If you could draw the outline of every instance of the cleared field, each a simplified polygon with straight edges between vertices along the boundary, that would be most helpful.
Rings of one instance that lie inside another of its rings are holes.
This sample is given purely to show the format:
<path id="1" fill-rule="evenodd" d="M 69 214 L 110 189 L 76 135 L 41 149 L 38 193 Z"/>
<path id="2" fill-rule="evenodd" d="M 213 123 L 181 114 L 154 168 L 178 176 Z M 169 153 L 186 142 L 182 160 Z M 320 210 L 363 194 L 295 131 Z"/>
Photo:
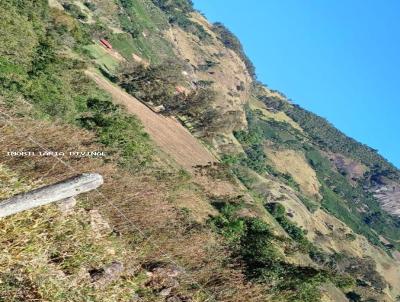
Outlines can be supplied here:
<path id="1" fill-rule="evenodd" d="M 206 165 L 210 162 L 214 162 L 218 161 L 194 136 L 175 119 L 170 117 L 165 117 L 154 112 L 138 100 L 122 90 L 115 86 L 99 75 L 92 71 L 86 71 L 86 74 L 95 81 L 100 88 L 105 90 L 111 94 L 115 103 L 125 106 L 128 112 L 136 115 L 141 121 L 144 126 L 145 130 L 156 144 L 165 152 L 169 155 L 178 163 L 188 170 L 193 172 L 193 167 L 197 165 Z"/>
<path id="2" fill-rule="evenodd" d="M 90 57 L 94 59 L 95 60 L 97 64 L 105 66 L 108 70 L 112 71 L 116 69 L 119 64 L 123 59 L 120 55 L 116 55 L 118 54 L 106 50 L 101 46 L 97 44 L 93 44 L 91 45 L 85 46 L 85 49 L 89 51 Z"/>

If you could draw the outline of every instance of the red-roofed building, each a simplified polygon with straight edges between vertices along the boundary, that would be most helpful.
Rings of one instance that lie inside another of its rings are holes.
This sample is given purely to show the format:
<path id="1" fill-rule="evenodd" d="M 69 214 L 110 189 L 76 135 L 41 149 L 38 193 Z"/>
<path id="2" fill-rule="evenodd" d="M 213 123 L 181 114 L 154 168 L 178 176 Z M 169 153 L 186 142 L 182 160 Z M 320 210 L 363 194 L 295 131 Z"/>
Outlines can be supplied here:
<path id="1" fill-rule="evenodd" d="M 100 39 L 101 44 L 107 48 L 110 49 L 112 49 L 112 45 L 105 39 Z"/>

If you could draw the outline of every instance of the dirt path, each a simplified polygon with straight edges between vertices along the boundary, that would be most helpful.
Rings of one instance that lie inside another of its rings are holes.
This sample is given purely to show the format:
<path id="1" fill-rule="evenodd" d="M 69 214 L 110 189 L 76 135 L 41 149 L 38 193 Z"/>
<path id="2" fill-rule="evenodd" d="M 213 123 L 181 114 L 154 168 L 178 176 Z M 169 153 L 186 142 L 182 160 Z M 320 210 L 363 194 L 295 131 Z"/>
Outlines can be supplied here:
<path id="1" fill-rule="evenodd" d="M 98 86 L 111 94 L 113 98 L 114 102 L 125 106 L 128 112 L 135 114 L 141 121 L 144 126 L 145 130 L 156 144 L 165 152 L 169 155 L 179 164 L 192 172 L 194 165 L 205 165 L 210 162 L 214 162 L 218 160 L 185 128 L 175 119 L 163 116 L 154 112 L 135 98 L 116 86 L 115 86 L 99 75 L 91 71 L 86 71 L 86 74 L 96 82 Z"/>

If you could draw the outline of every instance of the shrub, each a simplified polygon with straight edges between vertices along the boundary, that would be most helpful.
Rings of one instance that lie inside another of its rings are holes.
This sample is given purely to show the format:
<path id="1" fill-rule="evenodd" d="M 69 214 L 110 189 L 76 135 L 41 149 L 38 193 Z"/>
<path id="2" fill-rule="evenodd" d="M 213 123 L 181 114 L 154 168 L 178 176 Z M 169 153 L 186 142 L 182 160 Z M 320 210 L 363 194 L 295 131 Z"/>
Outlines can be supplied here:
<path id="1" fill-rule="evenodd" d="M 249 58 L 248 58 L 243 49 L 243 47 L 238 38 L 224 25 L 222 23 L 216 22 L 213 26 L 213 30 L 219 37 L 221 41 L 226 47 L 231 49 L 236 52 L 241 59 L 242 59 L 245 64 L 250 75 L 254 78 L 256 77 L 255 72 L 255 68 L 253 64 Z"/>
<path id="2" fill-rule="evenodd" d="M 92 11 L 96 10 L 96 4 L 90 1 L 85 1 L 84 4 L 88 9 Z"/>
<path id="3" fill-rule="evenodd" d="M 153 3 L 157 6 L 162 10 L 168 13 L 172 13 L 175 11 L 179 11 L 186 14 L 194 11 L 193 6 L 193 2 L 190 0 L 153 0 Z"/>
<path id="4" fill-rule="evenodd" d="M 319 286 L 331 277 L 329 273 L 315 268 L 299 266 L 285 262 L 283 255 L 277 247 L 282 239 L 275 236 L 270 226 L 258 217 L 239 217 L 236 212 L 241 207 L 224 202 L 214 204 L 220 212 L 219 215 L 210 219 L 214 229 L 228 239 L 234 252 L 234 256 L 238 256 L 244 262 L 246 276 L 251 280 L 263 283 L 268 284 L 270 293 L 278 297 L 285 297 L 285 301 L 311 302 L 318 301 L 320 297 L 320 293 Z M 282 215 L 282 207 L 276 206 L 274 211 L 278 215 Z"/>
<path id="5" fill-rule="evenodd" d="M 357 294 L 358 293 L 351 291 L 353 292 L 350 292 L 346 293 L 346 297 L 350 300 L 348 301 L 355 302 L 361 302 L 362 300 L 362 299 L 361 295 Z"/>
<path id="6" fill-rule="evenodd" d="M 142 29 L 137 22 L 132 22 L 128 15 L 124 14 L 119 14 L 119 21 L 121 26 L 124 31 L 130 34 L 132 38 L 137 38 L 141 33 Z"/>
<path id="7" fill-rule="evenodd" d="M 265 204 L 266 208 L 293 240 L 298 243 L 300 250 L 304 252 L 310 252 L 313 248 L 312 244 L 306 237 L 306 232 L 288 219 L 286 216 L 286 209 L 282 204 L 273 202 L 275 203 L 269 203 Z"/>
<path id="8" fill-rule="evenodd" d="M 245 225 L 243 220 L 235 216 L 235 213 L 240 206 L 238 205 L 224 204 L 220 209 L 221 216 L 219 215 L 210 219 L 210 223 L 213 225 L 214 229 L 224 236 L 231 243 L 237 243 L 243 234 Z"/>
<path id="9" fill-rule="evenodd" d="M 141 64 L 135 64 L 122 67 L 119 76 L 118 84 L 128 92 L 143 101 L 157 105 L 168 105 L 175 97 L 176 87 L 182 79 L 181 72 L 181 67 L 174 62 L 165 62 L 167 63 L 146 67 Z"/>
<path id="10" fill-rule="evenodd" d="M 78 5 L 70 3 L 64 3 L 63 6 L 65 10 L 71 14 L 71 15 L 80 20 L 86 21 L 87 19 L 87 15 L 82 12 L 80 7 Z"/>
<path id="11" fill-rule="evenodd" d="M 83 113 L 79 120 L 82 126 L 97 133 L 101 143 L 114 149 L 121 157 L 120 163 L 127 168 L 133 170 L 139 170 L 151 160 L 152 150 L 147 133 L 144 132 L 142 127 L 135 117 L 127 115 L 117 106 L 110 101 L 106 100 L 101 100 L 94 98 L 87 99 L 87 112 Z"/>
<path id="12" fill-rule="evenodd" d="M 216 92 L 209 88 L 198 88 L 187 93 L 177 93 L 176 88 L 184 80 L 181 72 L 183 67 L 174 62 L 166 62 L 159 65 L 146 67 L 142 65 L 137 64 L 124 69 L 120 74 L 118 78 L 118 83 L 129 93 L 148 104 L 153 105 L 163 105 L 165 109 L 164 114 L 169 114 L 182 115 L 186 116 L 195 127 L 202 130 L 212 130 L 213 125 L 219 118 L 218 113 L 211 106 L 216 96 Z"/>
<path id="13" fill-rule="evenodd" d="M 360 143 L 353 139 L 348 137 L 323 118 L 316 115 L 304 109 L 297 105 L 293 105 L 284 107 L 285 112 L 304 129 L 319 146 L 326 150 L 337 153 L 341 153 L 357 160 L 359 160 L 370 168 L 371 168 L 373 172 L 371 176 L 376 175 L 383 174 L 390 178 L 394 178 L 398 177 L 398 172 L 394 166 L 388 162 L 373 149 Z"/>
<path id="14" fill-rule="evenodd" d="M 193 4 L 191 0 L 152 0 L 154 4 L 167 14 L 170 23 L 175 24 L 179 26 L 185 30 L 195 35 L 201 39 L 199 40 L 207 40 L 210 36 L 205 30 L 202 25 L 192 21 L 190 18 L 189 14 L 194 11 Z"/>

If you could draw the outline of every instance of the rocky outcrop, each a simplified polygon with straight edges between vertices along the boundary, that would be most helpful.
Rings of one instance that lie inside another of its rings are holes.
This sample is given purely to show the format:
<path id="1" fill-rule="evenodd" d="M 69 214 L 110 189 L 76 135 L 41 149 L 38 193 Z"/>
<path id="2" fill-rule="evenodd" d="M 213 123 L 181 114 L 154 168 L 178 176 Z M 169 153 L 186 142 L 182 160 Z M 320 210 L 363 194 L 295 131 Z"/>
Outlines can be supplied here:
<path id="1" fill-rule="evenodd" d="M 374 195 L 380 203 L 383 209 L 389 213 L 400 217 L 400 184 L 395 182 L 389 182 L 385 185 L 379 186 L 372 189 Z"/>

